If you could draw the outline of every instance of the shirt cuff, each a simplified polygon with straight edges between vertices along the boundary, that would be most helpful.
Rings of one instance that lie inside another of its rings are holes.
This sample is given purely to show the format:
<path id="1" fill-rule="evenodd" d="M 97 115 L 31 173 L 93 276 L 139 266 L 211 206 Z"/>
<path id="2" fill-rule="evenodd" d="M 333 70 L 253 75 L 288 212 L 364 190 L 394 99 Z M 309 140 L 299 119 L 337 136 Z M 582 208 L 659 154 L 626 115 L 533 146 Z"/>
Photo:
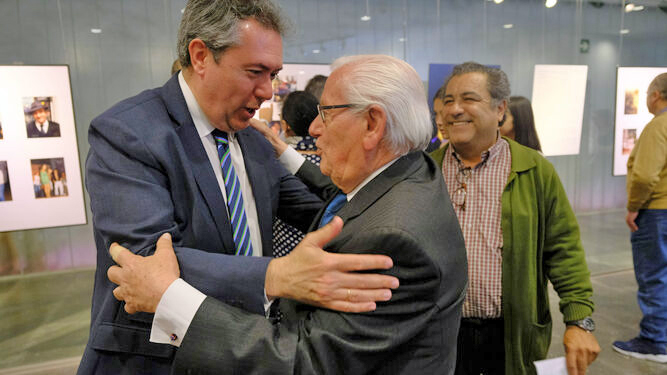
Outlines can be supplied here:
<path id="1" fill-rule="evenodd" d="M 288 146 L 286 150 L 282 153 L 278 159 L 279 161 L 290 173 L 295 174 L 303 164 L 306 159 L 297 151 L 293 148 Z"/>
<path id="2" fill-rule="evenodd" d="M 179 347 L 196 313 L 206 296 L 180 278 L 170 285 L 163 295 L 156 309 L 151 329 L 150 339 L 149 341 L 154 343 L 169 344 Z"/>
<path id="3" fill-rule="evenodd" d="M 264 291 L 264 307 L 265 317 L 268 318 L 269 318 L 270 312 L 270 308 L 273 303 L 275 300 L 276 299 L 270 300 L 269 300 L 265 290 Z"/>

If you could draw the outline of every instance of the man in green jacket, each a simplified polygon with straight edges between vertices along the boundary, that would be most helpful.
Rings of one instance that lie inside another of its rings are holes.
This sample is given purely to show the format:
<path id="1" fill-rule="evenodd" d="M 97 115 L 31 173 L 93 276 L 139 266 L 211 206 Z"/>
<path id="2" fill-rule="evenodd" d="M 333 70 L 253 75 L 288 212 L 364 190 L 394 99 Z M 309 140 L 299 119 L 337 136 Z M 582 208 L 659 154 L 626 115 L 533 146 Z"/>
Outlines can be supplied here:
<path id="1" fill-rule="evenodd" d="M 504 71 L 469 62 L 457 66 L 445 83 L 444 120 L 451 144 L 430 154 L 441 166 L 450 197 L 464 234 L 469 266 L 469 281 L 459 336 L 456 374 L 535 374 L 533 362 L 546 357 L 551 337 L 551 319 L 549 309 L 547 281 L 551 281 L 560 297 L 560 309 L 567 327 L 564 336 L 567 367 L 570 375 L 583 375 L 601 350 L 593 334 L 594 324 L 590 316 L 593 311 L 592 288 L 578 229 L 578 225 L 558 176 L 550 163 L 535 151 L 499 136 L 498 128 L 502 122 L 510 94 L 509 83 Z"/>

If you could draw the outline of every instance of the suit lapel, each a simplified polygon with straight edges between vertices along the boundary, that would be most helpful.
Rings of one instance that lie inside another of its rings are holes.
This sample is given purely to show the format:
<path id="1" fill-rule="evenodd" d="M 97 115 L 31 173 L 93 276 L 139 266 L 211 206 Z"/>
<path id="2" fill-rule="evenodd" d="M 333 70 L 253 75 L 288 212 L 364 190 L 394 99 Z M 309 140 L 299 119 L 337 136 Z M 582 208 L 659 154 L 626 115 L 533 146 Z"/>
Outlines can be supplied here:
<path id="1" fill-rule="evenodd" d="M 176 74 L 162 87 L 162 94 L 167 110 L 174 121 L 178 125 L 175 130 L 180 138 L 192 167 L 192 172 L 198 187 L 206 202 L 219 233 L 224 249 L 228 249 L 233 252 L 235 248 L 231 226 L 226 210 L 225 203 L 220 191 L 219 186 L 210 162 L 189 112 L 178 82 Z"/>
<path id="2" fill-rule="evenodd" d="M 421 157 L 422 152 L 413 152 L 401 157 L 389 167 L 364 186 L 348 203 L 341 208 L 337 215 L 341 217 L 346 224 L 348 220 L 351 220 L 358 216 L 379 199 L 396 184 L 404 179 L 415 171 L 420 165 L 414 161 Z"/>
<path id="3" fill-rule="evenodd" d="M 379 199 L 397 183 L 404 180 L 418 169 L 420 164 L 415 162 L 420 158 L 424 156 L 422 152 L 413 152 L 399 158 L 396 162 L 389 167 L 364 186 L 357 194 L 338 211 L 336 215 L 340 217 L 343 221 L 346 224 L 361 214 Z M 317 215 L 309 230 L 309 232 L 317 229 L 321 218 L 326 208 L 333 199 L 341 190 L 337 190 L 329 199 Z"/>

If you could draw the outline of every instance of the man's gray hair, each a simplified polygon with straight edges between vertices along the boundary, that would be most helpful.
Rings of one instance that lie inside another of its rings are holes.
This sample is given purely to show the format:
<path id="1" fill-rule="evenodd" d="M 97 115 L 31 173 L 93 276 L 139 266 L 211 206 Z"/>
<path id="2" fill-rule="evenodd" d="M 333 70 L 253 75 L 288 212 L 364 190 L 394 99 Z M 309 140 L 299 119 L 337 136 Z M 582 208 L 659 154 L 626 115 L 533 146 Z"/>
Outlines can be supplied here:
<path id="1" fill-rule="evenodd" d="M 667 100 L 667 72 L 658 75 L 651 82 L 647 91 L 650 94 L 656 90 L 659 94 L 661 99 Z"/>
<path id="2" fill-rule="evenodd" d="M 388 148 L 400 154 L 404 154 L 412 151 L 425 149 L 430 141 L 432 133 L 432 127 L 429 110 L 422 81 L 414 68 L 402 60 L 386 55 L 361 55 L 343 57 L 333 62 L 334 71 L 338 69 L 345 69 L 343 80 L 343 95 L 349 103 L 354 104 L 352 111 L 361 112 L 372 105 L 379 105 L 387 115 L 387 123 L 383 141 Z"/>
<path id="3" fill-rule="evenodd" d="M 201 39 L 212 52 L 216 63 L 220 54 L 226 49 L 240 43 L 239 22 L 251 18 L 259 22 L 263 27 L 278 32 L 282 37 L 289 26 L 279 7 L 269 0 L 190 0 L 185 7 L 179 28 L 177 45 L 178 59 L 184 68 L 192 65 L 188 47 L 191 41 L 197 38 Z"/>
<path id="4" fill-rule="evenodd" d="M 511 94 L 510 85 L 506 74 L 501 69 L 489 67 L 483 65 L 475 62 L 466 62 L 455 66 L 451 74 L 445 81 L 444 87 L 446 87 L 453 77 L 471 73 L 481 73 L 486 75 L 487 79 L 487 89 L 495 106 L 505 100 L 508 102 Z"/>

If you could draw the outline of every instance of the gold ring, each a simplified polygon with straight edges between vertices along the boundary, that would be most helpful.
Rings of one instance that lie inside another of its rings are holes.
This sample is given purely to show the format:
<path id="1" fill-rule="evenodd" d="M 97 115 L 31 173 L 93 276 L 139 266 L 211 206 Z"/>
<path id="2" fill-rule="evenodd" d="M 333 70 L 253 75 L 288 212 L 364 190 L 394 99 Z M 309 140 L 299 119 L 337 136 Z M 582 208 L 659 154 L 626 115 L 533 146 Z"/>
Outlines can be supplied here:
<path id="1" fill-rule="evenodd" d="M 351 291 L 349 288 L 347 291 L 347 300 L 350 301 L 351 299 Z"/>

